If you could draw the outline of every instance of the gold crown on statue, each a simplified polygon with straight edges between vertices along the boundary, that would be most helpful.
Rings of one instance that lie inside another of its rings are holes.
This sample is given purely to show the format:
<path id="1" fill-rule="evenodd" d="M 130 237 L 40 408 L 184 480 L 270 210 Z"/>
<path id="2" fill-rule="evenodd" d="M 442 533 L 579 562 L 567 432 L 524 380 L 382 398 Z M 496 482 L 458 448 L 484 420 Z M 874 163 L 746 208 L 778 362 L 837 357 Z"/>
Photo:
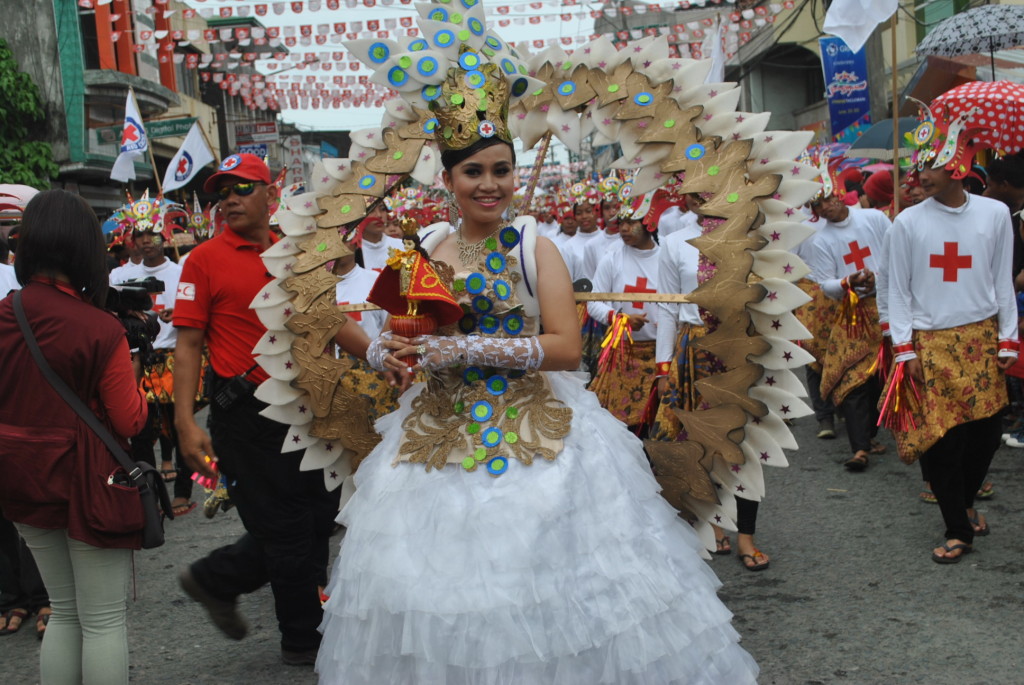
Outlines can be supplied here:
<path id="1" fill-rule="evenodd" d="M 398 222 L 403 235 L 409 237 L 417 235 L 420 227 L 417 221 L 413 218 L 409 216 L 405 216 Z"/>
<path id="2" fill-rule="evenodd" d="M 472 145 L 482 138 L 496 137 L 511 144 L 512 140 L 507 123 L 510 93 L 510 87 L 497 64 L 484 64 L 480 56 L 471 49 L 463 45 L 459 57 L 459 66 L 450 68 L 446 79 L 434 92 L 435 98 L 428 104 L 436 119 L 433 131 L 440 150 L 462 150 Z M 525 79 L 521 85 L 525 89 Z"/>

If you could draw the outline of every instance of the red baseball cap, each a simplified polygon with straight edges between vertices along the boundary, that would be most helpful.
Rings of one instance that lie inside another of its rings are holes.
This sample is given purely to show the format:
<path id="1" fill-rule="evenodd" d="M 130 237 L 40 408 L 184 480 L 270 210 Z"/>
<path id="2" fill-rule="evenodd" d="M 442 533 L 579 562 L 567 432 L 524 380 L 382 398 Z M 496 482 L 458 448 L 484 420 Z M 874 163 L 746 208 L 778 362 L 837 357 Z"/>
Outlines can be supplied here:
<path id="1" fill-rule="evenodd" d="M 238 178 L 244 180 L 263 182 L 269 185 L 271 181 L 270 171 L 265 162 L 258 156 L 247 153 L 229 155 L 222 161 L 217 171 L 204 182 L 204 191 L 210 193 L 217 189 L 220 179 L 227 177 Z"/>

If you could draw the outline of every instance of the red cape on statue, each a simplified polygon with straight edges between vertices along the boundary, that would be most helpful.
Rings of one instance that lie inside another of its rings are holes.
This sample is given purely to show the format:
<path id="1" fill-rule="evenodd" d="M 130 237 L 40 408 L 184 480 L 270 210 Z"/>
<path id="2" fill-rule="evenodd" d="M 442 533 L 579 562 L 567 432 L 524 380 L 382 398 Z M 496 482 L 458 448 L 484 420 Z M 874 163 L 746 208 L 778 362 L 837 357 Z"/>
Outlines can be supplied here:
<path id="1" fill-rule="evenodd" d="M 387 266 L 382 270 L 368 296 L 367 301 L 378 306 L 393 315 L 405 315 L 407 311 L 407 300 L 418 301 L 418 314 L 430 314 L 437 320 L 439 327 L 457 322 L 463 315 L 463 311 L 448 288 L 440 279 L 428 260 L 420 256 L 415 260 L 410 280 L 408 296 L 401 295 L 400 278 L 400 271 Z"/>

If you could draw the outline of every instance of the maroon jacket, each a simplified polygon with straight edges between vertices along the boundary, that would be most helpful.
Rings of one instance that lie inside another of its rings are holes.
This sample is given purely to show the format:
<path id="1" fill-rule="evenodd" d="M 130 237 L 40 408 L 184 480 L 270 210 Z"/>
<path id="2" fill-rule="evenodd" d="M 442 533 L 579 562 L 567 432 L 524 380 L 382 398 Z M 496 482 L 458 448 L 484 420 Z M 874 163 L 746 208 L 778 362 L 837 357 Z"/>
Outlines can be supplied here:
<path id="1" fill-rule="evenodd" d="M 106 480 L 118 466 L 103 443 L 49 384 L 32 358 L 13 313 L 13 294 L 0 301 L 0 370 L 4 391 L 0 396 L 0 508 L 9 520 L 44 529 L 67 529 L 70 537 L 98 547 L 119 548 L 140 548 L 141 530 L 124 531 L 125 525 L 117 520 L 97 520 L 96 508 L 88 506 L 93 498 L 106 495 Z M 100 401 L 100 386 L 112 360 L 124 365 L 129 362 L 114 355 L 127 355 L 124 329 L 113 316 L 53 285 L 31 282 L 22 292 L 22 302 L 30 325 L 50 366 L 107 426 L 112 426 Z M 138 388 L 126 377 L 123 392 L 138 394 Z M 124 445 L 128 436 L 117 436 Z"/>

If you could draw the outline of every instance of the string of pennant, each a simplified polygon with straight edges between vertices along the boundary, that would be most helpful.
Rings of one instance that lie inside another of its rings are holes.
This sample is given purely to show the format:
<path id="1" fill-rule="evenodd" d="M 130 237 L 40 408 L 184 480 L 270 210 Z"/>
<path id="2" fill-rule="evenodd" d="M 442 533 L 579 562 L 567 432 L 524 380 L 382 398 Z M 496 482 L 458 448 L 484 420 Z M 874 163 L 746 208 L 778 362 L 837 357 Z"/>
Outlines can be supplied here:
<path id="1" fill-rule="evenodd" d="M 192 9 L 188 8 L 180 10 L 183 18 L 193 18 L 198 16 L 203 18 L 264 17 L 272 14 L 280 16 L 289 11 L 293 14 L 326 10 L 385 7 L 400 5 L 411 5 L 415 0 L 325 0 L 321 2 L 284 2 L 262 3 L 246 6 Z M 736 0 L 681 0 L 676 3 L 665 5 L 656 3 L 617 8 L 607 8 L 602 11 L 606 16 L 613 17 L 620 13 L 627 16 L 654 12 L 709 7 L 735 4 Z M 161 14 L 165 19 L 172 16 L 179 10 L 167 9 L 168 0 L 154 0 L 154 4 L 143 11 L 147 14 Z M 78 0 L 78 6 L 88 9 L 111 4 L 112 0 Z M 537 10 L 543 7 L 543 2 L 531 2 L 511 7 Z M 558 4 L 563 7 L 580 6 L 584 4 L 581 0 L 564 0 Z M 486 8 L 487 13 L 508 13 L 510 6 L 500 6 L 494 9 Z M 199 3 L 208 0 L 194 0 Z"/>

